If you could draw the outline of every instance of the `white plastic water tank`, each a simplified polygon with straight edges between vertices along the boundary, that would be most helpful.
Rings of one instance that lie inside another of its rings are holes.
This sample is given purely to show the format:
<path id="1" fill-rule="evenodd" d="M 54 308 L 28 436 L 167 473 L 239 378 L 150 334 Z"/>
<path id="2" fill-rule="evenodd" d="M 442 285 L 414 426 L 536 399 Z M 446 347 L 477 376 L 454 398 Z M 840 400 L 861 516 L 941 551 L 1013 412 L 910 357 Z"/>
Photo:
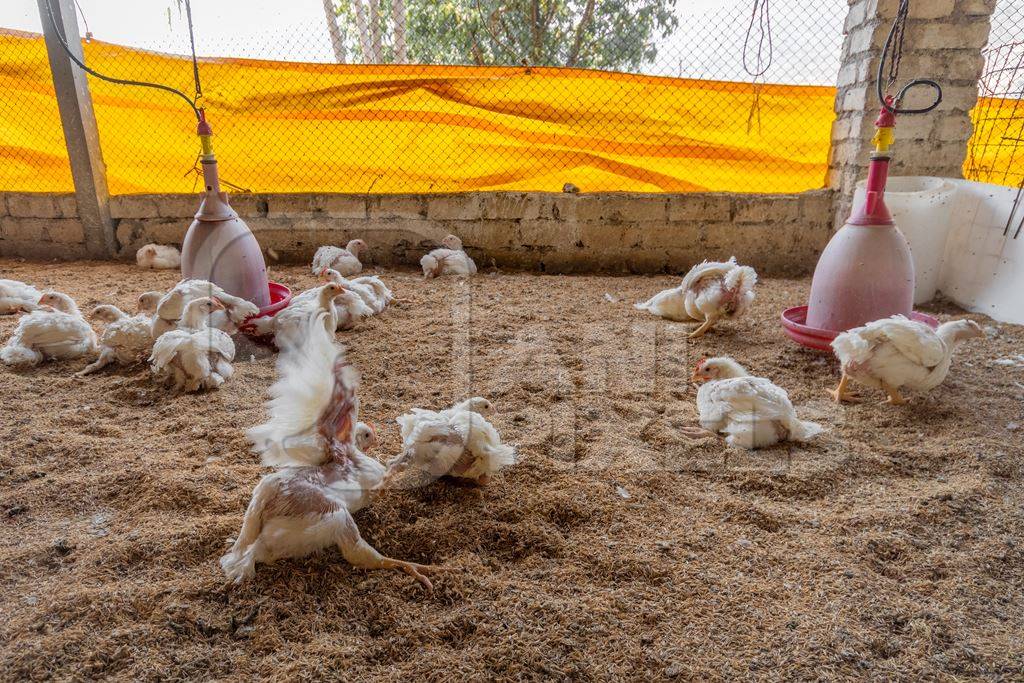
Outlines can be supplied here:
<path id="1" fill-rule="evenodd" d="M 916 176 L 890 176 L 886 182 L 885 201 L 897 226 L 906 238 L 911 249 L 915 272 L 915 304 L 928 302 L 934 297 L 938 289 L 942 263 L 946 242 L 952 227 L 952 210 L 957 186 L 944 178 Z M 865 179 L 857 183 L 854 199 L 854 206 L 864 202 Z"/>

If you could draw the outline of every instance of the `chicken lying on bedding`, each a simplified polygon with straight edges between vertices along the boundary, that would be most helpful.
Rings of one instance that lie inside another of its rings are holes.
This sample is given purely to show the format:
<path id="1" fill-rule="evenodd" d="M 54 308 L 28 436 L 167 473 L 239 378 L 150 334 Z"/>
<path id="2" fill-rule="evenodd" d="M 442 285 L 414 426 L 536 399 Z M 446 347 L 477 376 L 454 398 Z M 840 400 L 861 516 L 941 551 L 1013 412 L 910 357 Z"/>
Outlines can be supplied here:
<path id="1" fill-rule="evenodd" d="M 332 269 L 326 269 L 319 275 L 325 282 L 334 282 L 344 286 L 356 293 L 372 314 L 380 314 L 394 298 L 393 294 L 380 278 L 376 276 L 366 276 L 349 279 Z"/>
<path id="2" fill-rule="evenodd" d="M 38 309 L 38 301 L 42 295 L 40 291 L 30 285 L 16 280 L 0 279 L 0 315 L 32 311 Z"/>
<path id="3" fill-rule="evenodd" d="M 799 420 L 787 393 L 768 379 L 750 376 L 748 372 L 731 358 L 721 357 L 703 360 L 693 372 L 693 380 L 704 382 L 697 394 L 700 429 L 682 430 L 689 438 L 698 438 L 712 434 L 726 434 L 726 444 L 737 448 L 754 449 L 773 445 L 781 441 L 807 441 L 824 430 L 816 423 Z"/>
<path id="4" fill-rule="evenodd" d="M 362 239 L 355 239 L 348 242 L 345 248 L 341 248 L 328 245 L 320 247 L 315 254 L 312 263 L 312 271 L 314 275 L 318 275 L 326 269 L 332 269 L 347 277 L 358 273 L 363 269 L 359 256 L 367 249 L 367 245 Z"/>
<path id="5" fill-rule="evenodd" d="M 209 326 L 209 319 L 212 313 L 223 308 L 219 301 L 205 297 L 191 300 L 187 305 L 179 328 L 166 332 L 155 341 L 150 359 L 152 370 L 157 379 L 172 385 L 175 391 L 195 392 L 204 389 L 217 389 L 233 375 L 232 363 L 235 353 L 235 346 L 229 335 L 221 330 Z"/>
<path id="6" fill-rule="evenodd" d="M 335 299 L 347 292 L 341 286 L 334 283 L 328 283 L 324 285 L 306 290 L 294 297 L 289 305 L 274 316 L 261 318 L 254 321 L 254 330 L 261 335 L 273 334 L 275 345 L 282 351 L 298 348 L 304 344 L 311 320 L 320 319 L 323 324 L 329 327 L 327 331 L 331 337 L 338 326 Z M 349 297 L 358 299 L 354 293 L 348 292 Z M 317 318 L 321 312 L 325 314 L 322 318 Z"/>
<path id="7" fill-rule="evenodd" d="M 149 269 L 175 269 L 180 268 L 181 262 L 181 255 L 178 249 L 172 246 L 153 244 L 147 244 L 139 249 L 136 254 L 137 265 L 142 268 Z"/>
<path id="8" fill-rule="evenodd" d="M 648 311 L 663 318 L 675 321 L 698 320 L 703 323 L 689 335 L 693 338 L 699 337 L 720 320 L 736 318 L 744 314 L 749 308 L 755 297 L 754 287 L 757 280 L 756 272 L 748 266 L 739 266 L 734 257 L 726 262 L 704 262 L 693 267 L 686 275 L 678 287 L 660 292 L 646 302 L 635 304 L 635 308 Z"/>
<path id="9" fill-rule="evenodd" d="M 852 379 L 867 386 L 882 389 L 886 394 L 888 403 L 901 404 L 906 401 L 899 391 L 903 388 L 919 391 L 928 391 L 942 383 L 949 371 L 955 346 L 962 341 L 984 335 L 980 326 L 971 320 L 960 320 L 944 323 L 934 330 L 926 324 L 899 315 L 869 323 L 838 335 L 831 344 L 841 364 L 842 377 L 837 388 L 829 393 L 837 402 L 857 400 L 856 396 L 847 391 L 848 381 Z"/>
<path id="10" fill-rule="evenodd" d="M 42 294 L 37 303 L 37 309 L 21 317 L 10 339 L 0 351 L 0 361 L 8 365 L 21 365 L 34 366 L 46 359 L 65 360 L 95 355 L 97 348 L 96 333 L 82 315 L 73 299 L 65 294 L 53 291 Z"/>
<path id="11" fill-rule="evenodd" d="M 484 416 L 492 411 L 490 402 L 480 397 L 476 397 L 439 412 L 417 409 L 397 418 L 403 440 L 403 451 L 389 462 L 387 472 L 380 488 L 388 486 L 395 476 L 410 468 L 416 471 L 417 484 L 426 483 L 443 475 L 474 481 L 479 484 L 487 484 L 495 473 L 505 466 L 516 463 L 515 448 L 502 443 L 498 432 Z"/>
<path id="12" fill-rule="evenodd" d="M 430 252 L 421 259 L 420 263 L 425 279 L 446 275 L 472 275 L 478 273 L 475 263 L 463 249 L 462 239 L 454 235 L 448 235 L 441 242 L 441 247 Z"/>
<path id="13" fill-rule="evenodd" d="M 158 304 L 152 327 L 152 335 L 155 340 L 166 332 L 177 328 L 180 320 L 188 303 L 195 299 L 209 297 L 217 299 L 222 305 L 210 319 L 210 326 L 232 335 L 244 320 L 260 311 L 256 305 L 244 299 L 229 294 L 216 284 L 201 279 L 183 279 L 163 296 Z"/>
<path id="14" fill-rule="evenodd" d="M 425 574 L 434 568 L 383 556 L 363 539 L 352 515 L 370 502 L 370 492 L 379 482 L 385 470 L 379 462 L 363 453 L 355 442 L 358 415 L 357 374 L 327 330 L 326 313 L 322 311 L 309 322 L 302 347 L 282 353 L 278 361 L 278 379 L 270 388 L 269 421 L 249 430 L 248 436 L 264 465 L 279 469 L 263 477 L 255 488 L 235 543 L 219 562 L 229 579 L 239 583 L 254 575 L 256 563 L 273 563 L 276 559 L 302 557 L 323 548 L 337 547 L 348 562 L 364 569 L 396 569 L 408 573 L 430 590 L 431 584 Z"/>
<path id="15" fill-rule="evenodd" d="M 129 365 L 146 360 L 152 351 L 154 341 L 151 335 L 152 314 L 147 315 L 145 311 L 156 303 L 151 300 L 152 293 L 145 293 L 138 298 L 139 314 L 131 316 L 112 305 L 99 305 L 92 312 L 91 316 L 107 323 L 99 338 L 99 358 L 77 374 L 82 377 L 114 363 Z"/>

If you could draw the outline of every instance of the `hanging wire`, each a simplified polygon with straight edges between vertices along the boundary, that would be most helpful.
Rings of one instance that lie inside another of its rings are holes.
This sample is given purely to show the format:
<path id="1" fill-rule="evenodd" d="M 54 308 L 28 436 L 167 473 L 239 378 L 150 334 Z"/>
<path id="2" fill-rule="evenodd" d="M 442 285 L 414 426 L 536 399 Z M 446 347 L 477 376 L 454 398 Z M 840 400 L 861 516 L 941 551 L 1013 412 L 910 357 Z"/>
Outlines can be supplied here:
<path id="1" fill-rule="evenodd" d="M 78 0 L 74 0 L 74 4 L 80 16 L 86 31 L 85 36 L 86 43 L 91 42 L 93 35 L 91 31 L 85 14 Z"/>
<path id="2" fill-rule="evenodd" d="M 185 0 L 185 4 L 191 51 L 191 56 L 195 89 L 195 96 L 193 102 L 195 103 L 202 98 L 202 92 L 195 43 L 193 23 L 192 17 L 190 0 Z"/>
<path id="3" fill-rule="evenodd" d="M 87 66 L 71 51 L 61 30 L 58 26 L 51 4 L 52 0 L 47 0 L 44 4 L 46 5 L 48 18 L 55 35 L 63 50 L 71 60 L 85 72 L 99 79 L 116 84 L 151 88 L 165 91 L 176 95 L 185 100 L 193 111 L 197 119 L 201 119 L 201 115 L 193 100 L 182 92 L 172 87 L 161 84 L 117 78 L 104 75 Z"/>
<path id="4" fill-rule="evenodd" d="M 876 91 L 880 102 L 885 109 L 894 114 L 916 114 L 930 112 L 942 102 L 942 88 L 936 81 L 929 79 L 914 79 L 898 91 L 892 105 L 885 99 L 896 83 L 899 73 L 910 0 L 901 0 L 896 16 L 884 44 L 876 75 Z M 903 108 L 899 106 L 906 94 L 913 88 L 922 85 L 930 87 L 935 91 L 935 99 L 930 105 L 919 108 Z M 886 61 L 891 52 L 887 77 L 883 89 L 883 74 L 886 74 Z"/>
<path id="5" fill-rule="evenodd" d="M 773 57 L 773 49 L 769 5 L 769 0 L 754 0 L 751 16 L 745 35 L 742 56 L 743 68 L 752 78 L 753 98 L 747 121 L 747 133 L 749 134 L 755 122 L 759 133 L 761 129 L 760 93 L 762 86 L 762 78 L 771 65 Z M 748 64 L 748 54 L 751 50 L 752 38 L 756 23 L 758 34 L 756 51 L 753 58 L 754 66 Z"/>

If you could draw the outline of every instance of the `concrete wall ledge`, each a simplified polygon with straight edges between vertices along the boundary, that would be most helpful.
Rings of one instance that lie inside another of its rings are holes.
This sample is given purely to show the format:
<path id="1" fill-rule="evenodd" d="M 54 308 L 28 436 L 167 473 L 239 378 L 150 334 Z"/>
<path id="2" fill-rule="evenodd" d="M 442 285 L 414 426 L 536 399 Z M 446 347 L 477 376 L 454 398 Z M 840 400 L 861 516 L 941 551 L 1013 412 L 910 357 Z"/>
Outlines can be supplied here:
<path id="1" fill-rule="evenodd" d="M 232 195 L 230 201 L 257 236 L 263 248 L 285 263 L 308 261 L 317 247 L 359 237 L 370 244 L 370 262 L 382 265 L 413 264 L 449 232 L 459 235 L 479 264 L 554 272 L 679 272 L 704 259 L 734 256 L 768 274 L 808 273 L 831 233 L 834 192 L 829 189 L 782 195 L 758 195 L 719 193 L 672 194 L 491 192 L 429 195 L 257 194 Z M 85 252 L 73 194 L 0 193 L 0 255 L 34 258 L 79 258 Z M 138 248 L 149 241 L 180 245 L 199 202 L 196 194 L 130 195 L 111 197 L 111 213 L 117 224 L 118 258 L 131 259 Z"/>

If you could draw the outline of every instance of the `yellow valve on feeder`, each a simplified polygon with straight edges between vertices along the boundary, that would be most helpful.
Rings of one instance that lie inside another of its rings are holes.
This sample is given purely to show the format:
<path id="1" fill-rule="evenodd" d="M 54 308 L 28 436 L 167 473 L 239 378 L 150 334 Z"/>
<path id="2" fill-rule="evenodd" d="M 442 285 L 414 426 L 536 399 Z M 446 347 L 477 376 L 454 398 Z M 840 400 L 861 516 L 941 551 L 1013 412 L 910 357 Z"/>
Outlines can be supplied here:
<path id="1" fill-rule="evenodd" d="M 875 122 L 876 131 L 871 140 L 876 154 L 885 154 L 893 144 L 895 139 L 894 133 L 895 121 L 895 114 L 889 109 L 893 104 L 893 98 L 890 96 L 885 99 L 888 106 L 884 106 Z"/>

